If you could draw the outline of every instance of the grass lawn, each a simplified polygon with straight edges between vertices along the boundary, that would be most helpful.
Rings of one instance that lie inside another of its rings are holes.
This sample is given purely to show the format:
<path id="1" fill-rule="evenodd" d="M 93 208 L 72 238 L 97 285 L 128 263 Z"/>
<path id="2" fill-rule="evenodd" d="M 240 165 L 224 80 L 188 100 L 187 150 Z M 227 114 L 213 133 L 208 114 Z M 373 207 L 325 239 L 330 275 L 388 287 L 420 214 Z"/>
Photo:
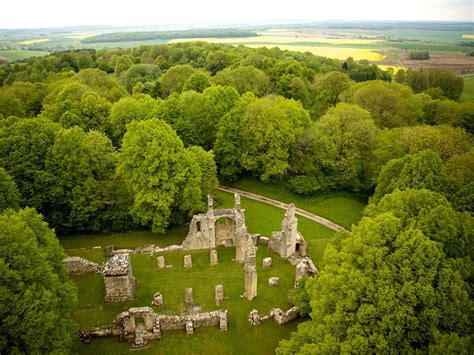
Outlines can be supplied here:
<path id="1" fill-rule="evenodd" d="M 254 308 L 265 314 L 274 306 L 287 310 L 290 306 L 286 301 L 288 293 L 292 288 L 295 268 L 275 254 L 270 254 L 265 245 L 259 245 L 257 254 L 258 296 L 251 302 L 239 296 L 243 293 L 244 281 L 243 265 L 231 261 L 235 256 L 235 248 L 218 247 L 219 265 L 209 266 L 209 251 L 163 253 L 166 261 L 173 268 L 158 270 L 155 265 L 156 256 L 132 255 L 132 268 L 138 283 L 136 298 L 133 302 L 117 304 L 105 304 L 103 300 L 105 292 L 102 275 L 88 275 L 72 277 L 78 288 L 79 304 L 74 313 L 74 318 L 81 328 L 109 324 L 117 314 L 132 307 L 150 305 L 155 292 L 159 291 L 163 294 L 165 306 L 159 311 L 180 314 L 184 307 L 184 287 L 192 287 L 196 304 L 201 306 L 204 312 L 221 308 L 229 310 L 229 332 L 221 332 L 216 328 L 198 328 L 193 336 L 186 336 L 184 331 L 164 332 L 160 342 L 151 341 L 144 353 L 183 354 L 207 354 L 211 353 L 234 354 L 272 354 L 281 339 L 289 337 L 300 321 L 295 321 L 282 327 L 271 321 L 254 328 L 247 321 L 248 312 Z M 147 232 L 136 232 L 107 235 L 82 235 L 64 238 L 60 240 L 67 254 L 82 256 L 90 260 L 101 262 L 105 261 L 102 250 L 99 246 L 112 245 L 123 248 L 151 244 L 163 246 L 181 243 L 187 232 L 187 226 L 171 228 L 167 233 L 160 235 Z M 242 198 L 241 203 L 244 209 L 249 232 L 270 236 L 272 232 L 281 229 L 284 210 L 259 202 Z M 299 229 L 308 242 L 308 253 L 319 267 L 327 241 L 335 233 L 314 222 L 298 217 Z M 94 339 L 90 345 L 83 345 L 77 340 L 74 351 L 78 353 L 89 354 L 116 354 L 127 353 L 131 350 L 128 344 L 119 343 L 116 337 Z M 234 203 L 233 194 L 217 191 L 215 195 L 215 208 L 232 207 Z M 226 298 L 219 308 L 215 306 L 214 291 L 215 284 L 223 284 Z M 183 255 L 192 254 L 193 266 L 190 270 L 183 267 Z M 261 268 L 263 257 L 272 256 L 273 268 L 266 270 Z M 270 276 L 280 276 L 280 284 L 277 288 L 268 286 L 267 281 Z"/>
<path id="2" fill-rule="evenodd" d="M 298 207 L 331 220 L 349 229 L 361 219 L 364 205 L 361 201 L 356 199 L 347 193 L 337 193 L 322 195 L 318 195 L 306 197 L 295 194 L 287 190 L 285 186 L 274 184 L 266 184 L 249 177 L 243 177 L 233 183 L 228 184 L 229 186 L 252 192 L 288 203 L 292 202 Z"/>
<path id="3" fill-rule="evenodd" d="M 218 247 L 219 265 L 209 266 L 209 254 L 208 250 L 191 252 L 193 264 L 192 269 L 183 269 L 183 256 L 190 252 L 164 253 L 166 263 L 174 267 L 160 270 L 155 266 L 156 256 L 136 255 L 132 256 L 132 268 L 138 283 L 136 298 L 133 302 L 117 304 L 103 304 L 104 290 L 102 275 L 89 275 L 72 277 L 79 290 L 79 305 L 74 313 L 74 317 L 81 327 L 86 327 L 110 323 L 118 313 L 131 307 L 149 305 L 156 290 L 163 294 L 165 306 L 158 311 L 179 314 L 185 309 L 184 298 L 184 287 L 192 287 L 195 304 L 200 305 L 203 311 L 209 311 L 217 309 L 227 309 L 229 313 L 229 332 L 219 332 L 217 327 L 197 329 L 193 336 L 186 336 L 185 331 L 164 332 L 160 342 L 151 341 L 149 349 L 144 353 L 183 354 L 207 354 L 211 353 L 240 354 L 271 354 L 282 338 L 288 338 L 291 332 L 295 330 L 298 320 L 282 327 L 271 321 L 257 327 L 251 326 L 246 319 L 249 311 L 254 308 L 266 313 L 273 307 L 279 307 L 285 310 L 291 306 L 286 301 L 288 293 L 292 288 L 294 275 L 294 267 L 274 254 L 270 254 L 265 246 L 260 246 L 257 253 L 258 295 L 254 300 L 248 301 L 240 296 L 244 290 L 244 278 L 243 265 L 232 261 L 235 256 L 235 248 Z M 94 339 L 90 345 L 76 344 L 75 350 L 80 353 L 96 354 L 113 353 L 129 353 L 129 344 L 120 344 L 115 336 L 107 339 Z M 218 308 L 214 300 L 214 288 L 218 283 L 223 285 L 226 298 Z M 262 269 L 262 259 L 267 256 L 272 256 L 273 264 L 270 269 Z M 276 287 L 268 286 L 267 281 L 270 276 L 280 276 L 280 285 Z"/>

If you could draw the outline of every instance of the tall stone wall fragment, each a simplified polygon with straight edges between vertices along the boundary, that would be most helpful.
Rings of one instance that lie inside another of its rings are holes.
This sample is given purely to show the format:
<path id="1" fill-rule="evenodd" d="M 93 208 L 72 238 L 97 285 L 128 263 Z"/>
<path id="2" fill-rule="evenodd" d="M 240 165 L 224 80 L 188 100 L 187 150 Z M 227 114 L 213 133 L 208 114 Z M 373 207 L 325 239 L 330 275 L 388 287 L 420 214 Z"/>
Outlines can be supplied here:
<path id="1" fill-rule="evenodd" d="M 296 265 L 295 276 L 294 285 L 295 289 L 297 287 L 300 280 L 304 277 L 317 275 L 319 272 L 315 265 L 314 264 L 311 258 L 307 257 L 305 257 Z"/>

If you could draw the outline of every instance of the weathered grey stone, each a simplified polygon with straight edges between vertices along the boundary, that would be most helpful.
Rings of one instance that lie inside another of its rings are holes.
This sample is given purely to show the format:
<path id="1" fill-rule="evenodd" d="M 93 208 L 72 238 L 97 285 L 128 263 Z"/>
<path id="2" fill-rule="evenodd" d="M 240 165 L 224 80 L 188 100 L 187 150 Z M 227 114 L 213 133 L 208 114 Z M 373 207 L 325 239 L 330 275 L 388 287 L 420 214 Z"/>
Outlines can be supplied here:
<path id="1" fill-rule="evenodd" d="M 216 285 L 215 288 L 215 295 L 216 305 L 219 306 L 221 301 L 223 301 L 224 297 L 224 292 L 223 285 Z"/>
<path id="2" fill-rule="evenodd" d="M 103 249 L 104 256 L 107 258 L 109 258 L 113 256 L 114 248 L 114 246 L 112 245 L 108 245 L 110 246 L 105 246 Z"/>
<path id="3" fill-rule="evenodd" d="M 159 307 L 162 307 L 163 305 L 163 297 L 161 293 L 160 292 L 156 292 L 154 295 L 154 299 L 152 303 L 152 305 Z"/>
<path id="4" fill-rule="evenodd" d="M 307 257 L 305 257 L 298 263 L 296 267 L 295 274 L 294 287 L 296 288 L 297 287 L 300 280 L 304 277 L 317 275 L 319 272 L 318 270 L 314 264 L 311 258 Z"/>
<path id="5" fill-rule="evenodd" d="M 132 271 L 129 254 L 117 254 L 108 260 L 103 270 L 105 287 L 105 302 L 112 303 L 123 302 L 133 300 L 135 293 L 135 280 L 132 273 Z"/>
<path id="6" fill-rule="evenodd" d="M 296 209 L 294 205 L 290 204 L 285 214 L 282 224 L 282 230 L 277 232 L 273 232 L 272 237 L 269 239 L 268 244 L 269 251 L 279 254 L 282 258 L 287 259 L 291 258 L 293 256 L 304 257 L 306 254 L 307 245 L 302 235 L 298 232 L 297 227 Z"/>
<path id="7" fill-rule="evenodd" d="M 240 196 L 236 194 L 235 199 L 236 201 L 233 209 L 220 209 L 214 210 L 212 196 L 208 195 L 208 209 L 207 213 L 203 214 L 194 215 L 191 221 L 188 234 L 182 245 L 183 250 L 213 249 L 217 246 L 221 245 L 229 247 L 236 246 L 236 255 L 235 259 L 243 263 L 246 244 L 247 234 L 247 229 L 245 223 L 244 211 L 240 206 Z"/>
<path id="8" fill-rule="evenodd" d="M 245 264 L 244 268 L 245 274 L 245 291 L 244 296 L 249 300 L 251 300 L 257 296 L 257 283 L 256 260 L 256 252 L 255 239 L 251 237 L 248 237 L 246 250 L 245 253 Z"/>
<path id="9" fill-rule="evenodd" d="M 192 305 L 194 303 L 193 298 L 193 292 L 192 288 L 185 288 L 185 304 L 190 305 Z"/>
<path id="10" fill-rule="evenodd" d="M 268 280 L 268 285 L 271 286 L 275 286 L 279 285 L 280 282 L 280 278 L 278 277 L 270 277 Z"/>
<path id="11" fill-rule="evenodd" d="M 193 324 L 192 320 L 187 320 L 185 324 L 186 328 L 186 331 L 187 335 L 192 335 L 194 330 L 193 325 Z"/>
<path id="12" fill-rule="evenodd" d="M 262 324 L 261 323 L 261 321 L 259 313 L 257 310 L 254 309 L 250 311 L 248 318 L 249 323 L 254 326 Z"/>
<path id="13" fill-rule="evenodd" d="M 211 249 L 210 252 L 210 265 L 217 265 L 218 263 L 218 254 L 216 249 Z"/>
<path id="14" fill-rule="evenodd" d="M 269 243 L 270 238 L 262 236 L 260 236 L 258 240 L 259 243 L 261 244 L 265 244 L 265 245 Z"/>
<path id="15" fill-rule="evenodd" d="M 263 259 L 262 267 L 265 269 L 267 269 L 271 267 L 272 265 L 272 259 L 271 257 L 267 257 Z"/>
<path id="16" fill-rule="evenodd" d="M 161 268 L 165 268 L 166 264 L 165 265 L 165 260 L 164 256 L 158 256 L 156 260 L 156 264 L 158 268 L 163 269 Z"/>
<path id="17" fill-rule="evenodd" d="M 184 258 L 184 268 L 191 268 L 192 266 L 192 260 L 191 255 L 185 255 Z"/>
<path id="18" fill-rule="evenodd" d="M 271 310 L 271 314 L 276 322 L 280 325 L 283 325 L 295 319 L 300 315 L 299 310 L 300 309 L 296 306 L 289 309 L 289 310 L 285 312 L 283 311 L 279 308 L 275 308 Z"/>
<path id="19" fill-rule="evenodd" d="M 98 273 L 102 272 L 103 267 L 100 265 L 83 258 L 75 256 L 71 257 L 68 257 L 63 260 L 64 267 L 69 275 L 81 275 L 91 273 Z"/>

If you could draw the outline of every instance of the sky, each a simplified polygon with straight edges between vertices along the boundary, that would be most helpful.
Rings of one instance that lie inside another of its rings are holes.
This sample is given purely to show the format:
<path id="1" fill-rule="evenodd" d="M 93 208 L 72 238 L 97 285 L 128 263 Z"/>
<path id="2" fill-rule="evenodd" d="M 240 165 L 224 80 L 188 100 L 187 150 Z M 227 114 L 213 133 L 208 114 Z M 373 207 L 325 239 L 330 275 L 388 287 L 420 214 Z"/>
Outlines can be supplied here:
<path id="1" fill-rule="evenodd" d="M 296 21 L 305 20 L 413 20 L 474 21 L 473 0 L 344 0 L 237 0 L 232 1 L 218 0 L 93 0 L 7 0 L 2 2 L 0 17 L 0 28 L 36 28 L 87 25 L 103 25 L 124 26 L 182 24 L 242 24 L 260 22 Z"/>

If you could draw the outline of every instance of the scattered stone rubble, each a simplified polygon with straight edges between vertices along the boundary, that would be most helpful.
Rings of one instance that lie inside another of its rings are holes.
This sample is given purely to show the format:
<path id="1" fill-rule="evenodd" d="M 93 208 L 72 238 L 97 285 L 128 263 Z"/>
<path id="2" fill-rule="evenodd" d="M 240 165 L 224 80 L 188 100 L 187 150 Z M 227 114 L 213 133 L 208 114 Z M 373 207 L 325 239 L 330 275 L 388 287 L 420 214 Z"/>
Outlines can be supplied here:
<path id="1" fill-rule="evenodd" d="M 194 329 L 203 327 L 218 326 L 221 331 L 228 331 L 228 314 L 227 310 L 219 310 L 211 312 L 180 316 L 159 314 L 154 312 L 152 308 L 148 307 L 137 307 L 121 313 L 117 316 L 111 325 L 90 330 L 81 330 L 80 333 L 81 340 L 85 343 L 89 343 L 92 337 L 119 336 L 120 340 L 131 343 L 133 348 L 140 348 L 146 346 L 149 340 L 155 339 L 160 340 L 163 331 L 184 329 L 187 334 L 193 334 Z M 142 319 L 144 322 L 136 322 L 136 319 Z"/>
<path id="2" fill-rule="evenodd" d="M 267 257 L 263 259 L 263 261 L 262 265 L 263 269 L 267 269 L 271 267 L 272 265 L 272 259 L 271 257 Z"/>
<path id="3" fill-rule="evenodd" d="M 90 273 L 101 273 L 103 269 L 103 265 L 98 264 L 77 256 L 71 256 L 73 257 L 68 257 L 63 260 L 63 264 L 68 274 L 74 276 L 78 275 L 82 275 Z"/>
<path id="4" fill-rule="evenodd" d="M 300 316 L 299 309 L 296 305 L 285 312 L 279 308 L 272 308 L 268 315 L 260 315 L 258 311 L 254 309 L 249 312 L 248 320 L 250 324 L 255 326 L 259 325 L 264 321 L 271 319 L 273 319 L 277 324 L 282 325 L 286 324 Z"/>
<path id="5" fill-rule="evenodd" d="M 154 298 L 152 304 L 153 305 L 157 307 L 162 307 L 164 303 L 163 302 L 163 297 L 161 293 L 160 292 L 156 292 L 154 295 Z"/>
<path id="6" fill-rule="evenodd" d="M 303 277 L 314 276 L 320 273 L 314 264 L 311 258 L 307 257 L 305 257 L 297 264 L 295 274 L 294 287 L 296 288 L 297 287 L 299 282 Z"/>
<path id="7" fill-rule="evenodd" d="M 279 285 L 280 282 L 280 278 L 278 277 L 270 277 L 268 280 L 268 285 L 271 286 L 275 286 Z"/>
<path id="8" fill-rule="evenodd" d="M 116 254 L 107 262 L 103 270 L 105 289 L 105 303 L 115 303 L 133 300 L 135 293 L 135 280 L 132 273 L 132 269 L 129 254 Z"/>

